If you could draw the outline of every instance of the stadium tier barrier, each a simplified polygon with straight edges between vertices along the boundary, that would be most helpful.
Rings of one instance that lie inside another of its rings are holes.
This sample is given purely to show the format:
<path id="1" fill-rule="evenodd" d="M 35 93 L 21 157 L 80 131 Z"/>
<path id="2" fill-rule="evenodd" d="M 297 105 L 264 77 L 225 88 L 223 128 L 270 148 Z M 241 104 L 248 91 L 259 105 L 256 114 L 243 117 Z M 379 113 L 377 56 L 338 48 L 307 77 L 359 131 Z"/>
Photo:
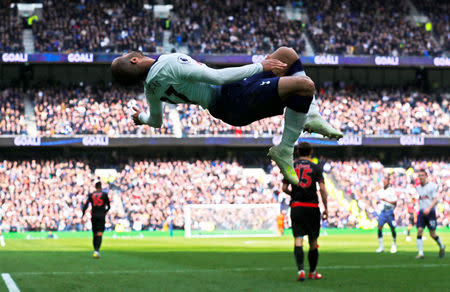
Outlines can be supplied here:
<path id="1" fill-rule="evenodd" d="M 0 147 L 58 147 L 62 146 L 77 147 L 118 147 L 141 146 L 249 146 L 266 147 L 278 144 L 281 140 L 281 136 L 257 137 L 255 139 L 254 135 L 244 136 L 224 136 L 220 137 L 212 136 L 182 138 L 168 137 L 140 137 L 135 135 L 131 135 L 123 137 L 111 137 L 99 135 L 80 135 L 56 137 L 35 137 L 19 135 L 15 136 L 7 135 L 2 135 L 0 138 Z M 450 145 L 450 137 L 446 136 L 436 137 L 431 136 L 411 135 L 380 137 L 372 136 L 368 137 L 357 135 L 347 135 L 338 141 L 311 136 L 300 137 L 298 141 L 303 141 L 311 143 L 316 147 L 367 146 L 371 147 L 386 146 L 392 147 L 415 146 L 440 146 L 445 147 Z"/>
<path id="2" fill-rule="evenodd" d="M 355 56 L 333 55 L 318 55 L 314 56 L 301 56 L 300 58 L 303 64 L 307 65 L 346 66 L 401 67 L 450 67 L 450 58 L 446 57 L 407 57 L 385 56 Z M 31 54 L 25 53 L 17 53 L 3 52 L 1 55 L 0 63 L 63 63 L 88 63 L 109 64 L 117 57 L 122 55 L 120 54 L 88 53 L 71 53 L 67 54 L 57 53 L 35 53 Z M 246 64 L 260 62 L 265 58 L 265 55 L 194 55 L 192 57 L 200 62 L 215 65 L 236 64 Z M 150 57 L 155 58 L 159 55 L 150 54 Z"/>

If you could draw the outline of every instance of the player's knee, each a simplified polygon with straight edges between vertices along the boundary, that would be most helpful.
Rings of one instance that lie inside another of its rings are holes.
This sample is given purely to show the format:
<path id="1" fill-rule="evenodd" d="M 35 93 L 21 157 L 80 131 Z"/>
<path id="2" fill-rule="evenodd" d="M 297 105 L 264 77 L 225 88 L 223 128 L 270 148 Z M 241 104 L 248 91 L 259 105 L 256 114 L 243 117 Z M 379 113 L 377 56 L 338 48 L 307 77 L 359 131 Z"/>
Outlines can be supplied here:
<path id="1" fill-rule="evenodd" d="M 304 78 L 305 88 L 306 92 L 307 90 L 307 94 L 305 95 L 312 96 L 315 94 L 315 84 L 312 80 L 312 79 L 306 76 Z"/>
<path id="2" fill-rule="evenodd" d="M 276 51 L 279 51 L 280 54 L 282 54 L 290 59 L 294 59 L 294 60 L 298 59 L 298 55 L 295 50 L 291 48 L 286 46 L 282 46 Z"/>
<path id="3" fill-rule="evenodd" d="M 313 96 L 315 92 L 315 84 L 312 80 L 312 79 L 307 76 L 293 76 L 293 78 L 296 78 L 296 88 L 300 95 L 305 96 Z"/>

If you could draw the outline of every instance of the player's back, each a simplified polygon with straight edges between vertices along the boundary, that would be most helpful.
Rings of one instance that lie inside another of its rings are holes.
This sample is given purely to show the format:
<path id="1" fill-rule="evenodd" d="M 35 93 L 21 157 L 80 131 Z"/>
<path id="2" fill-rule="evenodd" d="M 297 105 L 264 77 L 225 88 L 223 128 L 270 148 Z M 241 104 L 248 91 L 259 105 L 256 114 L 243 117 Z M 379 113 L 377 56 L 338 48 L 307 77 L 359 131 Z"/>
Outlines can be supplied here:
<path id="1" fill-rule="evenodd" d="M 318 203 L 317 187 L 317 183 L 323 181 L 322 169 L 319 165 L 315 164 L 308 160 L 300 159 L 294 162 L 294 168 L 300 181 L 298 185 L 292 185 L 292 191 L 291 196 L 293 201 L 305 202 Z"/>
<path id="2" fill-rule="evenodd" d="M 189 80 L 191 76 L 199 73 L 205 65 L 198 62 L 184 54 L 175 53 L 169 54 L 161 55 L 152 66 L 149 71 L 146 81 L 145 89 L 147 97 L 174 104 L 184 103 L 187 104 L 198 104 L 205 108 L 208 107 L 212 96 L 219 93 L 219 87 L 201 82 L 197 82 Z"/>
<path id="3" fill-rule="evenodd" d="M 106 215 L 107 208 L 109 207 L 109 199 L 106 192 L 97 191 L 89 195 L 89 201 L 91 202 L 92 206 L 92 216 L 95 217 L 101 217 Z"/>

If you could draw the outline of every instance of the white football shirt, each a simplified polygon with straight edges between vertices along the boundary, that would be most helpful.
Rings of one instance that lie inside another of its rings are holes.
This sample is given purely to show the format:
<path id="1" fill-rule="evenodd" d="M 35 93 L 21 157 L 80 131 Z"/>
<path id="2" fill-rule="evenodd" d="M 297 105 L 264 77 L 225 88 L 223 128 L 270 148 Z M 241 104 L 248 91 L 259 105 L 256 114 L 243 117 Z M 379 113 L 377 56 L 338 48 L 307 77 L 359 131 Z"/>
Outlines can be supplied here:
<path id="1" fill-rule="evenodd" d="M 424 186 L 420 185 L 416 187 L 419 197 L 419 206 L 420 210 L 424 210 L 430 207 L 433 201 L 437 196 L 438 186 L 433 183 L 429 182 Z"/>
<path id="2" fill-rule="evenodd" d="M 166 102 L 174 104 L 184 103 L 185 104 L 197 104 L 207 109 L 212 99 L 220 93 L 220 85 L 238 81 L 264 71 L 261 63 L 252 64 L 239 67 L 226 68 L 222 69 L 213 69 L 199 62 L 184 54 L 178 53 L 169 54 L 161 55 L 151 67 L 148 73 L 145 83 L 145 94 L 150 107 L 150 114 L 142 113 L 139 116 L 140 121 L 153 127 L 161 127 L 162 123 L 162 102 Z"/>
<path id="3" fill-rule="evenodd" d="M 383 189 L 379 190 L 378 194 L 380 202 L 380 206 L 382 210 L 387 210 L 394 209 L 395 207 L 395 205 L 388 202 L 381 200 L 383 199 L 387 200 L 391 202 L 393 201 L 397 202 L 397 198 L 395 194 L 395 190 L 391 187 L 386 188 L 388 189 Z"/>

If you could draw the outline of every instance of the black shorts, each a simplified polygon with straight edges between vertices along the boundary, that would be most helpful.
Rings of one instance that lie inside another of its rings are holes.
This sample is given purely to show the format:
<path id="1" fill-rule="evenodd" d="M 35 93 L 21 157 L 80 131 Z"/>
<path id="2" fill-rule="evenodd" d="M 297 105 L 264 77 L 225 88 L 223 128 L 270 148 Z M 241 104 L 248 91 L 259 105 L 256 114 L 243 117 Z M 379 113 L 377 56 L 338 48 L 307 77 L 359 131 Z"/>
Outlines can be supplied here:
<path id="1" fill-rule="evenodd" d="M 92 229 L 93 233 L 102 232 L 104 232 L 105 228 L 105 217 L 92 217 L 91 221 L 92 225 Z"/>
<path id="2" fill-rule="evenodd" d="M 308 234 L 310 240 L 312 239 L 316 239 L 319 237 L 320 227 L 320 219 L 321 215 L 320 213 L 320 209 L 316 207 L 291 207 L 291 213 L 292 229 L 294 237 L 301 237 Z"/>
<path id="3" fill-rule="evenodd" d="M 435 209 L 432 209 L 428 215 L 424 215 L 423 210 L 420 210 L 417 219 L 417 227 L 419 228 L 423 228 L 428 227 L 429 230 L 435 230 L 437 225 L 437 223 Z"/>
<path id="4" fill-rule="evenodd" d="M 244 126 L 265 118 L 283 114 L 285 105 L 281 101 L 278 91 L 278 84 L 280 77 L 276 77 L 272 72 L 264 72 L 244 79 L 240 81 L 221 86 L 221 93 L 209 107 L 208 109 L 212 116 L 221 120 L 228 124 L 235 126 Z"/>
<path id="5" fill-rule="evenodd" d="M 409 215 L 409 225 L 414 225 L 414 214 L 412 213 L 408 213 Z"/>

